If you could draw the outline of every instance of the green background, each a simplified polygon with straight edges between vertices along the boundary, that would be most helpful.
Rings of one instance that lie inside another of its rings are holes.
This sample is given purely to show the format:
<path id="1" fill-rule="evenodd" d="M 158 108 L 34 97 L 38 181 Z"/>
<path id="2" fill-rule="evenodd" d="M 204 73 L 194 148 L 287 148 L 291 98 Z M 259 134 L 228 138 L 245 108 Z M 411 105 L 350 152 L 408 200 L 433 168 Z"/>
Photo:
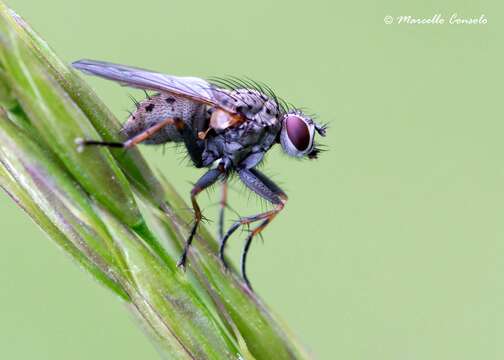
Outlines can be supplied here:
<path id="1" fill-rule="evenodd" d="M 244 75 L 266 82 L 289 101 L 317 113 L 320 120 L 331 122 L 325 143 L 329 149 L 318 161 L 295 161 L 273 149 L 263 170 L 283 186 L 291 198 L 285 210 L 265 233 L 264 245 L 259 239 L 252 246 L 248 272 L 258 293 L 289 323 L 318 359 L 504 359 L 504 222 L 504 190 L 502 93 L 503 75 L 503 10 L 496 0 L 467 3 L 452 1 L 426 1 L 416 5 L 400 1 L 364 2 L 304 1 L 198 1 L 10 0 L 8 4 L 25 17 L 67 62 L 85 57 L 118 62 L 180 75 Z M 82 272 L 2 193 L 0 199 L 0 359 L 156 359 L 156 352 L 121 303 Z M 142 148 L 153 167 L 161 169 L 185 195 L 201 172 L 188 166 L 181 153 L 168 149 Z M 486 14 L 487 25 L 384 25 L 385 15 L 428 17 L 440 12 L 447 20 L 453 12 L 474 18 Z M 127 95 L 139 93 L 99 79 L 87 79 L 121 119 L 133 105 Z M 232 205 L 244 216 L 266 207 L 235 182 L 231 196 Z M 207 217 L 216 219 L 219 191 L 201 197 Z M 237 261 L 244 234 L 231 240 L 231 253 Z"/>

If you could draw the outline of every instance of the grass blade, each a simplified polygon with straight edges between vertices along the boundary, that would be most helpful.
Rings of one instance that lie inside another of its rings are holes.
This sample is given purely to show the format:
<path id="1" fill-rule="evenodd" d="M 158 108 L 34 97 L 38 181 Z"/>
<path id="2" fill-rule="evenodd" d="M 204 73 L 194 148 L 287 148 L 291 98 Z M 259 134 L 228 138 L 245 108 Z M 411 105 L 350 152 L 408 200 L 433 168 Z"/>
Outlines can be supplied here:
<path id="1" fill-rule="evenodd" d="M 59 59 L 45 42 L 17 15 L 0 2 L 0 107 L 0 177 L 0 185 L 49 235 L 98 280 L 127 302 L 164 354 L 171 359 L 306 359 L 311 358 L 288 329 L 257 296 L 246 289 L 234 271 L 224 273 L 216 256 L 217 243 L 207 230 L 202 226 L 190 256 L 188 273 L 184 274 L 175 267 L 175 255 L 160 244 L 168 243 L 179 250 L 189 231 L 190 215 L 173 210 L 188 207 L 169 183 L 156 178 L 136 148 L 128 152 L 94 148 L 78 154 L 74 142 L 76 137 L 117 141 L 120 125 L 111 113 L 77 74 Z M 145 211 L 141 212 L 137 204 L 142 204 Z"/>

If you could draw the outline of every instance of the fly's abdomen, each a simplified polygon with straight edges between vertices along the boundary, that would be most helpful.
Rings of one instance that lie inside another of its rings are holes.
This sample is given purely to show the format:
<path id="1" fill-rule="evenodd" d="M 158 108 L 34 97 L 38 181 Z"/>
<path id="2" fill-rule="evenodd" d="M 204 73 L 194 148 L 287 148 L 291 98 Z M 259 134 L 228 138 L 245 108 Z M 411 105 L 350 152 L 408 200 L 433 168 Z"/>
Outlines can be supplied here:
<path id="1" fill-rule="evenodd" d="M 186 123 L 192 130 L 195 124 L 205 123 L 206 110 L 204 106 L 190 100 L 165 94 L 155 94 L 136 104 L 137 108 L 130 116 L 124 124 L 121 131 L 127 138 L 131 138 L 153 126 L 167 118 L 175 118 L 180 119 Z M 177 129 L 172 124 L 165 127 L 150 137 L 144 144 L 161 144 L 167 142 L 181 142 L 183 140 Z"/>

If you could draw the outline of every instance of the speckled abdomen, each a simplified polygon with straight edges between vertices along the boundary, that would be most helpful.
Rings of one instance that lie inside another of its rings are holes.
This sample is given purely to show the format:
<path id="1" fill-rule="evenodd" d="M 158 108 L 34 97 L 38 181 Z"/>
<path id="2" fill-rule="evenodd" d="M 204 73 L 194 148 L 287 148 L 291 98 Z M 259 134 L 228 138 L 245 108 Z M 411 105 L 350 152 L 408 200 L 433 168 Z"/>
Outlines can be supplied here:
<path id="1" fill-rule="evenodd" d="M 157 94 L 149 97 L 138 104 L 136 109 L 125 122 L 121 131 L 127 138 L 131 138 L 160 122 L 168 118 L 177 118 L 183 120 L 189 127 L 195 131 L 203 131 L 209 118 L 206 114 L 206 106 L 187 99 L 164 94 Z M 183 141 L 182 137 L 172 124 L 165 127 L 145 141 L 144 144 L 159 144 L 171 141 L 174 142 L 179 142 Z"/>

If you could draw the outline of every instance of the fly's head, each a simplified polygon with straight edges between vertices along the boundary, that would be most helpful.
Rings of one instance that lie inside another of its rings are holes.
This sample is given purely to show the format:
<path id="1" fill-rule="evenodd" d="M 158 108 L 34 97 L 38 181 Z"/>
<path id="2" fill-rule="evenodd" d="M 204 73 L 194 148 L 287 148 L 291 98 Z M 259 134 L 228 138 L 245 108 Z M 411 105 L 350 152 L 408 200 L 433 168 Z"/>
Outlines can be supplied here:
<path id="1" fill-rule="evenodd" d="M 316 146 L 315 137 L 316 134 L 325 137 L 327 126 L 318 124 L 309 116 L 298 110 L 293 110 L 286 113 L 281 117 L 282 126 L 280 134 L 280 143 L 283 149 L 288 155 L 296 157 L 303 157 L 307 156 L 310 159 L 316 159 L 321 150 Z"/>

